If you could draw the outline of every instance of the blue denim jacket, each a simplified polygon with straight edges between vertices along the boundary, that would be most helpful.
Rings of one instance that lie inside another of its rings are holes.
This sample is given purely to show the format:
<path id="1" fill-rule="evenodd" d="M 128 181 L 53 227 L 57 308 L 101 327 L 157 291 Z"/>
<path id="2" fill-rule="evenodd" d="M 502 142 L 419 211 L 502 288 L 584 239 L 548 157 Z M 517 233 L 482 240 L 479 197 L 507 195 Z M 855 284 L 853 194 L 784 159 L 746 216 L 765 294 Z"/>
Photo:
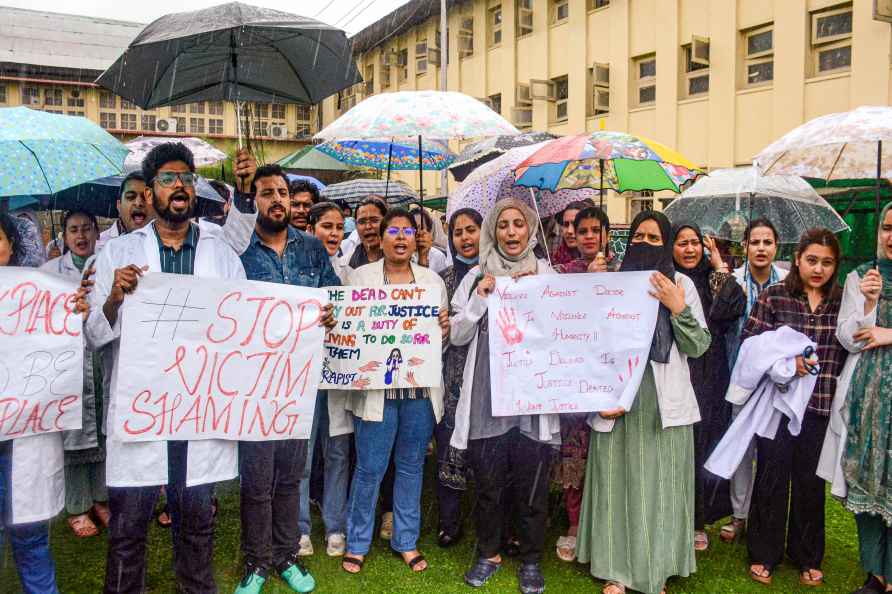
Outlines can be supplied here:
<path id="1" fill-rule="evenodd" d="M 317 238 L 288 226 L 288 240 L 281 259 L 276 252 L 263 244 L 255 231 L 252 235 L 249 246 L 241 257 L 247 278 L 253 280 L 317 288 L 321 287 L 341 285 L 341 281 L 334 271 L 328 254 L 323 245 Z"/>

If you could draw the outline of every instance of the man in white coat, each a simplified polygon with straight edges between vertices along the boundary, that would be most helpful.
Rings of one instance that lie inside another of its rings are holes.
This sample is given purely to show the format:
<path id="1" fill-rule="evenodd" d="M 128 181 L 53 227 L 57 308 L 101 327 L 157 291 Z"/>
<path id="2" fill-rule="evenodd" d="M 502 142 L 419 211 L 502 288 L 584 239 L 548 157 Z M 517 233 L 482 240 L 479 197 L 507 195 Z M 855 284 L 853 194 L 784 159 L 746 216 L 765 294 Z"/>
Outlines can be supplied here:
<path id="1" fill-rule="evenodd" d="M 105 586 L 105 593 L 136 593 L 144 591 L 146 535 L 161 485 L 166 485 L 173 525 L 174 562 L 178 591 L 190 594 L 209 594 L 217 592 L 212 569 L 213 522 L 213 483 L 234 478 L 237 473 L 237 446 L 235 441 L 214 440 L 124 443 L 110 423 L 108 429 L 106 470 L 111 512 Z M 194 163 L 191 152 L 182 144 L 166 143 L 154 148 L 143 161 L 143 174 L 147 182 L 144 196 L 158 216 L 155 221 L 114 240 L 98 255 L 94 290 L 90 293 L 91 313 L 85 329 L 89 347 L 96 349 L 111 344 L 113 361 L 108 418 L 115 419 L 116 396 L 114 388 L 118 373 L 125 372 L 128 363 L 119 359 L 120 321 L 118 313 L 122 303 L 136 288 L 140 277 L 147 272 L 167 272 L 217 278 L 246 278 L 239 256 L 216 234 L 207 233 L 191 222 L 196 206 Z"/>
<path id="2" fill-rule="evenodd" d="M 154 218 L 155 214 L 145 197 L 145 180 L 141 171 L 135 171 L 128 174 L 122 182 L 116 205 L 118 216 L 114 223 L 99 235 L 96 245 L 97 252 L 110 240 L 145 226 Z"/>

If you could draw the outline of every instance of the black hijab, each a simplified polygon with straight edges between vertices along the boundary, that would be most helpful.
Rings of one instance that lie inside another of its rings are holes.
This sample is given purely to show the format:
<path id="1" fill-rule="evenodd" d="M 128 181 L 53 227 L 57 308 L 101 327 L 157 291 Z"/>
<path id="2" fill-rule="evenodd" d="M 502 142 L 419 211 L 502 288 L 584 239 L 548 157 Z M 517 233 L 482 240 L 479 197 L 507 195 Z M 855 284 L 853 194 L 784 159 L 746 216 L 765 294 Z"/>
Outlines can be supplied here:
<path id="1" fill-rule="evenodd" d="M 635 217 L 630 227 L 629 240 L 619 272 L 653 270 L 661 272 L 671 280 L 675 279 L 675 268 L 673 256 L 672 229 L 668 218 L 660 212 L 652 211 L 643 211 Z M 669 310 L 661 304 L 650 352 L 649 360 L 660 363 L 668 363 L 670 352 L 674 339 Z M 648 220 L 654 220 L 659 227 L 664 245 L 656 246 L 645 243 L 631 243 L 633 238 L 641 224 Z"/>
<path id="2" fill-rule="evenodd" d="M 694 268 L 690 269 L 686 269 L 679 266 L 678 269 L 692 280 L 696 288 L 702 304 L 705 311 L 709 312 L 712 302 L 712 294 L 709 288 L 709 278 L 712 271 L 712 267 L 707 259 L 704 246 L 700 260 Z M 672 226 L 672 243 L 673 247 L 679 233 L 685 229 L 689 229 L 694 232 L 703 246 L 703 235 L 701 230 L 698 225 L 691 223 L 683 223 Z"/>
<path id="3" fill-rule="evenodd" d="M 458 257 L 453 242 L 453 234 L 457 218 L 462 215 L 464 215 L 472 219 L 478 226 L 482 228 L 483 217 L 479 212 L 471 208 L 461 208 L 453 213 L 449 219 L 447 228 L 448 234 L 447 246 L 453 261 L 454 276 L 456 280 L 456 286 L 462 280 L 467 273 L 475 264 L 461 261 Z"/>

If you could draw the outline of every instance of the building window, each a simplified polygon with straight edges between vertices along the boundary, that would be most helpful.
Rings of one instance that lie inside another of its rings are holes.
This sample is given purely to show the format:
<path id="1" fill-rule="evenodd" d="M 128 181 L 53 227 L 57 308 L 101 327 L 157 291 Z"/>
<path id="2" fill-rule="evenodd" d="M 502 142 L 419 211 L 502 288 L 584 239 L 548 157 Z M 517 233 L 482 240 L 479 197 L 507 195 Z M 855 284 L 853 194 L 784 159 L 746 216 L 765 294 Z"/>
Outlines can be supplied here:
<path id="1" fill-rule="evenodd" d="M 55 114 L 60 115 L 64 115 L 64 114 L 63 110 L 59 109 L 45 109 L 44 111 L 47 113 Z"/>
<path id="2" fill-rule="evenodd" d="M 67 107 L 74 108 L 83 108 L 85 105 L 84 100 L 81 89 L 72 89 L 68 91 L 68 95 L 66 99 L 66 103 Z"/>
<path id="3" fill-rule="evenodd" d="M 205 131 L 205 120 L 202 118 L 191 117 L 189 123 L 190 129 L 190 133 L 199 133 L 203 134 Z"/>
<path id="4" fill-rule="evenodd" d="M 137 130 L 137 114 L 131 113 L 121 113 L 121 129 L 126 130 Z"/>
<path id="5" fill-rule="evenodd" d="M 634 95 L 638 106 L 644 106 L 653 104 L 656 99 L 656 60 L 655 55 L 651 55 L 634 58 L 633 63 L 633 70 L 635 78 L 636 87 Z"/>
<path id="6" fill-rule="evenodd" d="M 205 102 L 196 102 L 189 104 L 189 113 L 194 114 L 205 114 Z"/>
<path id="7" fill-rule="evenodd" d="M 186 133 L 186 117 L 175 117 L 176 123 L 176 133 Z"/>
<path id="8" fill-rule="evenodd" d="M 408 78 L 408 47 L 403 49 L 399 50 L 397 58 L 397 64 L 399 72 L 399 82 L 405 82 Z"/>
<path id="9" fill-rule="evenodd" d="M 116 109 L 117 107 L 116 101 L 117 97 L 110 92 L 102 91 L 99 95 L 99 107 L 102 109 Z"/>
<path id="10" fill-rule="evenodd" d="M 589 69 L 590 87 L 592 89 L 591 102 L 588 113 L 593 116 L 598 116 L 609 113 L 610 99 L 610 73 L 609 64 L 603 63 L 595 63 L 593 67 Z"/>
<path id="11" fill-rule="evenodd" d="M 683 97 L 691 97 L 709 93 L 709 43 L 707 39 L 696 37 L 693 42 L 682 47 L 684 58 Z"/>
<path id="12" fill-rule="evenodd" d="M 569 14 L 569 0 L 552 0 L 552 23 L 557 23 L 562 22 L 568 18 Z"/>
<path id="13" fill-rule="evenodd" d="M 382 50 L 380 61 L 381 69 L 382 88 L 389 88 L 391 85 L 391 67 L 395 58 L 395 53 L 382 48 Z"/>
<path id="14" fill-rule="evenodd" d="M 589 0 L 589 10 L 595 10 L 609 6 L 611 0 Z"/>
<path id="15" fill-rule="evenodd" d="M 364 86 L 364 93 L 366 97 L 370 96 L 374 94 L 374 64 L 370 64 L 365 67 Z M 308 117 L 304 119 L 309 119 L 309 113 L 306 113 Z M 301 120 L 300 115 L 297 120 Z M 302 107 L 299 104 L 298 107 Z"/>
<path id="16" fill-rule="evenodd" d="M 121 109 L 124 110 L 136 110 L 137 106 L 131 102 L 123 98 L 121 98 Z"/>
<path id="17" fill-rule="evenodd" d="M 499 5 L 489 9 L 488 14 L 489 29 L 490 29 L 489 43 L 490 47 L 500 45 L 502 38 L 502 8 L 500 3 Z"/>
<path id="18" fill-rule="evenodd" d="M 756 86 L 770 84 L 773 80 L 773 28 L 771 24 L 744 32 L 745 86 Z"/>
<path id="19" fill-rule="evenodd" d="M 211 134 L 224 134 L 224 119 L 208 119 L 208 132 Z"/>
<path id="20" fill-rule="evenodd" d="M 116 120 L 116 114 L 108 112 L 100 112 L 100 126 L 105 129 L 117 129 Z"/>
<path id="21" fill-rule="evenodd" d="M 255 103 L 255 111 L 254 116 L 258 118 L 269 118 L 269 104 L 265 103 Z"/>
<path id="22" fill-rule="evenodd" d="M 283 104 L 271 104 L 271 118 L 277 120 L 284 121 L 286 118 L 286 106 Z"/>
<path id="23" fill-rule="evenodd" d="M 70 116 L 81 117 L 85 117 L 85 112 L 83 111 L 67 111 L 67 115 Z"/>
<path id="24" fill-rule="evenodd" d="M 487 102 L 490 108 L 497 113 L 502 114 L 502 106 L 501 93 L 497 94 L 491 95 L 487 97 Z"/>
<path id="25" fill-rule="evenodd" d="M 533 33 L 533 15 L 532 4 L 533 0 L 516 0 L 517 30 L 517 36 L 522 37 Z"/>
<path id="26" fill-rule="evenodd" d="M 208 101 L 208 114 L 213 115 L 224 115 L 224 105 L 223 101 Z"/>
<path id="27" fill-rule="evenodd" d="M 423 39 L 415 44 L 416 75 L 422 75 L 426 73 L 428 68 L 428 48 L 426 39 Z"/>
<path id="28" fill-rule="evenodd" d="M 268 122 L 260 121 L 255 120 L 253 124 L 253 132 L 254 136 L 263 137 L 268 136 Z"/>
<path id="29" fill-rule="evenodd" d="M 7 90 L 6 85 L 0 84 L 0 103 L 4 103 L 3 104 L 7 103 Z"/>
<path id="30" fill-rule="evenodd" d="M 49 106 L 63 106 L 63 93 L 62 89 L 48 88 L 44 90 L 44 105 Z"/>
<path id="31" fill-rule="evenodd" d="M 38 105 L 40 101 L 40 92 L 38 88 L 29 86 L 23 86 L 21 94 L 22 104 L 26 106 L 34 105 Z"/>
<path id="32" fill-rule="evenodd" d="M 175 105 L 170 108 L 171 113 L 186 113 L 187 111 L 187 106 L 184 104 L 178 104 L 180 105 Z"/>
<path id="33" fill-rule="evenodd" d="M 820 75 L 838 71 L 848 70 L 851 66 L 852 58 L 852 28 L 853 14 L 852 5 L 813 13 L 811 17 L 811 45 L 813 69 L 813 74 Z"/>
<path id="34" fill-rule="evenodd" d="M 311 106 L 306 104 L 298 104 L 295 106 L 296 112 L 296 119 L 298 123 L 307 123 L 311 121 Z"/>
<path id="35" fill-rule="evenodd" d="M 532 125 L 532 110 L 533 108 L 530 84 L 520 83 L 515 88 L 515 106 L 512 110 L 512 122 L 516 127 L 529 129 Z"/>
<path id="36" fill-rule="evenodd" d="M 141 115 L 141 129 L 147 131 L 156 131 L 156 121 L 157 119 L 155 115 Z"/>
<path id="37" fill-rule="evenodd" d="M 459 58 L 464 58 L 472 56 L 474 52 L 474 21 L 473 17 L 464 17 L 461 21 L 461 26 L 458 32 Z"/>

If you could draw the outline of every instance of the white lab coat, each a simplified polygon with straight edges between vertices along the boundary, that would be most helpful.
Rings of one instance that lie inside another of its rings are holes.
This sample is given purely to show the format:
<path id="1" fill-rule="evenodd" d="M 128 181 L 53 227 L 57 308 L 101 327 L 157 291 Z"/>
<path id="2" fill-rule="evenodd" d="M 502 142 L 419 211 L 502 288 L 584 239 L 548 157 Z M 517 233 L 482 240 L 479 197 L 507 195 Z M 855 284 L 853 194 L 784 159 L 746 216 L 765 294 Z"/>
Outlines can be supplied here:
<path id="1" fill-rule="evenodd" d="M 751 337 L 744 341 L 734 368 L 726 400 L 743 407 L 705 464 L 707 470 L 726 479 L 730 478 L 740 464 L 751 441 L 756 435 L 773 440 L 783 416 L 789 417 L 788 430 L 793 437 L 800 433 L 806 410 L 818 378 L 812 375 L 796 376 L 796 359 L 809 347 L 816 348 L 815 343 L 805 335 L 787 326 L 783 327 Z M 784 392 L 777 384 L 788 384 Z"/>
<path id="2" fill-rule="evenodd" d="M 352 434 L 354 430 L 353 415 L 347 409 L 348 398 L 350 397 L 350 391 L 329 389 L 327 398 L 329 419 L 329 437 L 335 437 L 347 434 Z M 352 269 L 345 265 L 337 255 L 329 257 L 335 273 L 344 285 L 349 285 Z"/>
<path id="3" fill-rule="evenodd" d="M 113 364 L 110 382 L 111 392 L 108 401 L 108 417 L 114 419 L 116 399 L 115 389 L 117 374 L 121 371 L 119 356 L 120 316 L 112 328 L 103 312 L 102 307 L 110 293 L 115 269 L 131 264 L 148 267 L 149 272 L 161 272 L 159 249 L 153 223 L 111 241 L 97 258 L 94 290 L 90 294 L 91 312 L 84 330 L 90 349 L 98 349 L 110 344 Z M 128 487 L 162 485 L 168 483 L 168 467 L 166 442 L 154 442 L 124 443 L 115 434 L 113 424 L 109 423 L 107 429 L 107 442 L 106 479 L 109 487 Z M 237 476 L 237 442 L 217 439 L 192 440 L 188 444 L 186 484 L 190 486 L 227 480 Z M 206 233 L 201 231 L 195 257 L 195 276 L 228 279 L 245 279 L 245 273 L 237 254 L 215 233 Z M 138 361 L 125 363 L 139 365 Z"/>
<path id="4" fill-rule="evenodd" d="M 450 444 L 454 447 L 463 450 L 468 448 L 470 428 L 470 416 L 472 392 L 476 368 L 477 348 L 479 333 L 478 323 L 488 310 L 488 301 L 477 293 L 474 285 L 480 273 L 479 266 L 475 266 L 465 276 L 455 291 L 451 305 L 454 314 L 450 318 L 450 343 L 459 346 L 470 344 L 465 364 L 462 384 L 455 415 L 455 425 Z M 551 443 L 560 442 L 560 422 L 558 414 L 545 414 L 539 415 L 539 432 L 536 437 L 540 442 Z M 554 274 L 554 270 L 543 260 L 537 260 L 537 274 Z M 520 427 L 526 432 L 531 432 L 533 428 L 531 422 L 528 427 Z"/>
<path id="5" fill-rule="evenodd" d="M 95 247 L 95 252 L 98 253 L 103 246 L 111 240 L 120 236 L 119 223 L 116 219 L 113 224 L 99 234 Z"/>
<path id="6" fill-rule="evenodd" d="M 876 326 L 877 314 L 876 306 L 869 315 L 864 314 L 865 299 L 860 289 L 861 278 L 855 270 L 847 275 L 837 326 L 837 339 L 849 353 L 849 355 L 837 381 L 837 386 L 831 407 L 829 422 L 816 473 L 820 477 L 831 484 L 831 494 L 844 499 L 848 493 L 842 466 L 842 462 L 847 436 L 847 411 L 845 407 L 848 392 L 854 371 L 860 359 L 862 344 L 854 340 L 854 335 L 858 330 Z"/>

